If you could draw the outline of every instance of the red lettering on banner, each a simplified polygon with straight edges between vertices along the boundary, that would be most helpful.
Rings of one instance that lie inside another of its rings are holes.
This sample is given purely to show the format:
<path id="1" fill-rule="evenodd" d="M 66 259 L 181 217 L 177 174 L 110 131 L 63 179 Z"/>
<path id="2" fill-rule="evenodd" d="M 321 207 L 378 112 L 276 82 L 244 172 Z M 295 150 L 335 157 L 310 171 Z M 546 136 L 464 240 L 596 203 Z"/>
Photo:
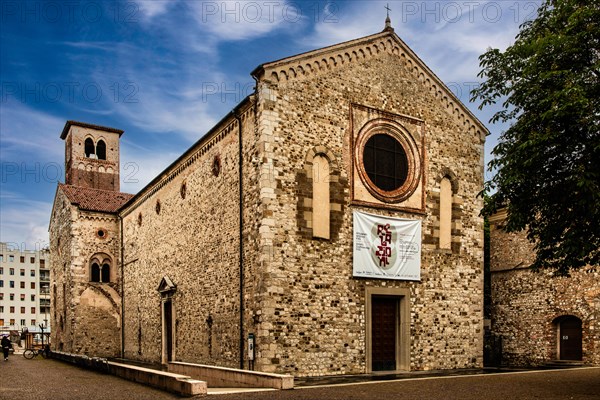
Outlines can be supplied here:
<path id="1" fill-rule="evenodd" d="M 377 224 L 377 234 L 380 240 L 380 243 L 377 247 L 376 255 L 379 260 L 379 266 L 385 266 L 389 265 L 389 259 L 392 255 L 392 251 L 391 246 L 392 236 L 389 224 L 381 225 Z"/>

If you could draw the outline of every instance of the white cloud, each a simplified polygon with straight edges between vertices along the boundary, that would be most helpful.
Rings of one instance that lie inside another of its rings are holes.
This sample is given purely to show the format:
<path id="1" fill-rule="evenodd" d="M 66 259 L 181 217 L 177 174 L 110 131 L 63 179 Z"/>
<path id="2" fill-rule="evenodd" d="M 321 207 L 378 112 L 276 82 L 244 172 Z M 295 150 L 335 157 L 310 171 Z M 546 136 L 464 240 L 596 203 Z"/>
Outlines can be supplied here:
<path id="1" fill-rule="evenodd" d="M 198 99 L 191 102 L 181 98 L 170 98 L 158 87 L 154 87 L 148 82 L 141 85 L 146 85 L 142 93 L 140 103 L 123 105 L 114 110 L 120 119 L 125 119 L 131 124 L 145 131 L 166 133 L 177 136 L 174 140 L 179 140 L 183 139 L 190 143 L 198 139 L 219 120 L 211 112 L 207 104 Z"/>
<path id="2" fill-rule="evenodd" d="M 448 78 L 453 81 L 474 80 L 478 71 L 478 57 L 489 47 L 504 49 L 513 41 L 521 21 L 526 15 L 525 11 L 533 11 L 534 3 L 528 6 L 493 1 L 463 2 L 423 1 L 419 2 L 391 2 L 391 21 L 397 35 L 401 38 L 442 78 Z M 315 24 L 313 34 L 298 39 L 301 44 L 317 48 L 381 32 L 384 27 L 386 2 L 357 1 L 342 3 L 344 7 L 336 8 L 332 14 L 335 18 L 323 18 Z M 380 9 L 380 13 L 372 11 Z"/>
<path id="3" fill-rule="evenodd" d="M 135 194 L 138 192 L 162 172 L 183 153 L 169 152 L 162 152 L 155 149 L 144 148 L 122 139 L 121 144 L 121 156 L 120 158 L 121 164 L 120 179 L 121 183 L 120 191 L 128 193 Z"/>
<path id="4" fill-rule="evenodd" d="M 343 9 L 337 6 L 329 11 L 322 10 L 321 15 L 314 27 L 314 33 L 297 39 L 302 45 L 317 48 L 323 47 L 377 33 L 382 31 L 384 27 L 384 18 L 378 13 L 371 12 L 372 8 L 377 8 L 377 2 L 352 2 L 350 6 L 345 6 Z"/>
<path id="5" fill-rule="evenodd" d="M 65 124 L 65 120 L 35 109 L 18 101 L 6 101 L 0 108 L 0 140 L 2 144 L 0 153 L 2 162 L 45 162 L 60 161 L 64 158 L 63 145 L 59 138 L 60 133 Z"/>
<path id="6" fill-rule="evenodd" d="M 186 3 L 190 8 L 201 30 L 205 32 L 216 41 L 232 41 L 247 40 L 263 36 L 283 27 L 289 28 L 303 20 L 302 10 L 295 4 L 289 4 L 285 1 L 249 2 L 228 0 L 219 2 L 203 1 Z"/>
<path id="7" fill-rule="evenodd" d="M 59 44 L 71 47 L 82 50 L 99 50 L 108 52 L 114 50 L 114 43 L 110 42 L 94 41 L 95 42 L 85 41 L 63 41 L 57 44 Z"/>
<path id="8" fill-rule="evenodd" d="M 164 14 L 167 12 L 169 6 L 170 6 L 177 1 L 171 0 L 145 0 L 139 1 L 139 0 L 134 3 L 125 3 L 129 5 L 124 6 L 123 12 L 128 12 L 131 14 L 135 14 L 139 10 L 146 18 L 151 19 Z M 138 8 L 133 8 L 132 5 L 136 5 L 134 6 Z"/>
<path id="9" fill-rule="evenodd" d="M 214 87 L 219 87 L 226 82 L 228 87 L 235 86 L 235 81 L 227 80 L 224 74 L 215 67 L 217 57 L 208 57 L 186 48 L 179 41 L 171 42 L 176 38 L 171 38 L 165 41 L 174 45 L 166 55 L 154 48 L 130 43 L 115 43 L 110 51 L 111 68 L 104 63 L 105 57 L 99 57 L 99 63 L 92 66 L 87 64 L 73 74 L 84 78 L 99 89 L 91 91 L 94 99 L 81 98 L 70 107 L 81 112 L 106 116 L 110 115 L 115 119 L 127 120 L 129 124 L 148 132 L 161 132 L 176 135 L 176 140 L 184 140 L 190 143 L 198 139 L 220 119 L 224 106 L 214 91 Z M 237 101 L 244 97 L 241 89 Z M 95 96 L 95 92 L 101 92 L 101 96 Z"/>
<path id="10" fill-rule="evenodd" d="M 52 206 L 52 202 L 47 202 L 37 201 L 26 198 L 19 194 L 3 191 L 0 194 L 0 202 L 2 209 L 0 228 L 0 241 L 5 242 L 16 243 L 20 248 L 33 249 L 39 249 L 47 246 L 49 242 L 48 229 L 48 224 Z"/>

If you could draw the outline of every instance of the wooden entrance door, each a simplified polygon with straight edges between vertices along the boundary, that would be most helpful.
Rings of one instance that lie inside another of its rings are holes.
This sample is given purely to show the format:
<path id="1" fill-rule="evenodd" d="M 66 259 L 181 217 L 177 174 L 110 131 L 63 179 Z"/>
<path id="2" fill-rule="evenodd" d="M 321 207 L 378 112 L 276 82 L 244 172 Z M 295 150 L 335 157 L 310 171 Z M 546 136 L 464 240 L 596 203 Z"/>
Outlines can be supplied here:
<path id="1" fill-rule="evenodd" d="M 561 320 L 559 332 L 560 345 L 560 360 L 582 360 L 582 321 L 576 317 L 570 316 Z"/>
<path id="2" fill-rule="evenodd" d="M 396 361 L 397 329 L 398 323 L 397 319 L 398 311 L 398 300 L 396 297 L 384 296 L 372 296 L 372 316 L 371 320 L 372 328 L 371 332 L 372 348 L 372 371 L 396 370 Z"/>
<path id="3" fill-rule="evenodd" d="M 173 336 L 172 327 L 172 303 L 170 299 L 163 302 L 164 312 L 164 338 L 166 346 L 166 357 L 168 362 L 173 360 L 173 347 L 172 340 Z"/>

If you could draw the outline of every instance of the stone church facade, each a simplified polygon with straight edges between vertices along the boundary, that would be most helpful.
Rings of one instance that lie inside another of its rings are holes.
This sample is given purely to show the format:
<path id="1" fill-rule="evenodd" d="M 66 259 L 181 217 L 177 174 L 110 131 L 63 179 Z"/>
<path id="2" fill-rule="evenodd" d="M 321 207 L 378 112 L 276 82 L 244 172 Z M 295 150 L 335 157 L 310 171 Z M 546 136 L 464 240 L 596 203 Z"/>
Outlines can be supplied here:
<path id="1" fill-rule="evenodd" d="M 566 361 L 578 361 L 588 365 L 600 365 L 600 275 L 597 269 L 590 266 L 572 272 L 570 277 L 554 277 L 552 271 L 535 272 L 530 268 L 535 256 L 533 245 L 526 237 L 526 233 L 507 233 L 502 229 L 506 218 L 506 210 L 502 210 L 490 218 L 490 254 L 492 294 L 492 322 L 491 331 L 502 339 L 502 363 L 511 366 L 540 366 L 557 360 Z"/>
<path id="2" fill-rule="evenodd" d="M 253 369 L 299 376 L 366 373 L 376 370 L 426 370 L 482 367 L 483 355 L 483 222 L 479 214 L 483 202 L 477 196 L 483 185 L 483 146 L 487 130 L 388 26 L 383 32 L 265 64 L 255 68 L 256 90 L 143 189 L 133 196 L 124 194 L 105 176 L 109 162 L 118 162 L 118 130 L 70 121 L 65 127 L 66 161 L 78 159 L 77 169 L 58 187 L 50 226 L 52 265 L 54 346 L 65 351 L 162 363 L 172 360 L 248 368 L 251 360 Z M 420 280 L 362 279 L 353 275 L 353 215 L 355 211 L 421 222 Z M 85 140 L 110 142 L 103 161 L 85 150 Z M 248 336 L 254 337 L 253 361 L 248 350 Z"/>

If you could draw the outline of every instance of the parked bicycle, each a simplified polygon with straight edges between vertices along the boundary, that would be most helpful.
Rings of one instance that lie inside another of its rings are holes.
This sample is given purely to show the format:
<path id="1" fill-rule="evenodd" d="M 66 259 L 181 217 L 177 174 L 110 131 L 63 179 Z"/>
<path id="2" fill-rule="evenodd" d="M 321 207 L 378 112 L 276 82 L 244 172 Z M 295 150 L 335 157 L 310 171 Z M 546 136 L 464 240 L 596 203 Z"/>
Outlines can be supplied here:
<path id="1" fill-rule="evenodd" d="M 23 356 L 27 359 L 32 359 L 40 354 L 43 358 L 47 358 L 49 354 L 49 350 L 47 349 L 39 349 L 29 348 L 31 349 L 27 349 L 23 352 Z"/>

